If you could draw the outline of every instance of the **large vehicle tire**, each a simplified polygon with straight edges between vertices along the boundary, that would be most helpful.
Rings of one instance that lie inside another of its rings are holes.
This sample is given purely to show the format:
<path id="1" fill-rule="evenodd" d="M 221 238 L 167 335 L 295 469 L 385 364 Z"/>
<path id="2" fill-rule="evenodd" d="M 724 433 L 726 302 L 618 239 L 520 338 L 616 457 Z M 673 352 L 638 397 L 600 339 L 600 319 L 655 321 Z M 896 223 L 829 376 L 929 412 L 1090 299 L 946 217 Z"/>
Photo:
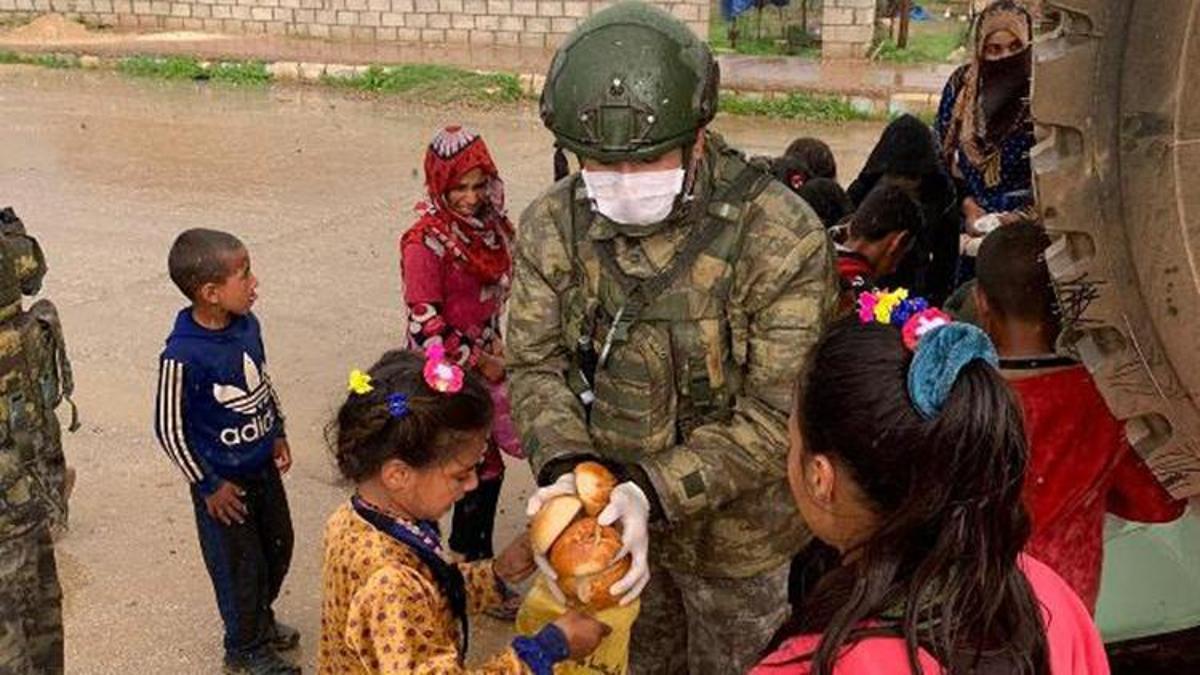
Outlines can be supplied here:
<path id="1" fill-rule="evenodd" d="M 1046 255 L 1065 315 L 1063 342 L 1089 367 L 1115 416 L 1125 421 L 1129 440 L 1171 492 L 1178 497 L 1200 494 L 1200 271 L 1200 2 L 1193 0 L 1050 0 L 1045 9 L 1050 31 L 1036 46 L 1032 109 L 1040 139 L 1032 154 L 1038 206 L 1055 242 Z"/>

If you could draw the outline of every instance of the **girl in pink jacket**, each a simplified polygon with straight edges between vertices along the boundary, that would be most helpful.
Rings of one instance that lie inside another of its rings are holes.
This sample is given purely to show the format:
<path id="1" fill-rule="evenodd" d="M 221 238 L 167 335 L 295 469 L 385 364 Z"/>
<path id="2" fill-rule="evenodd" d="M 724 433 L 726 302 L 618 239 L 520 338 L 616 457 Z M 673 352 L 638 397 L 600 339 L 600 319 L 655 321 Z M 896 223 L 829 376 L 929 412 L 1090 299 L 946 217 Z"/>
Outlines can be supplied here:
<path id="1" fill-rule="evenodd" d="M 1101 641 L 1086 609 L 1066 583 L 1045 565 L 1021 553 L 1031 530 L 1021 496 L 1028 451 L 1018 402 L 996 368 L 997 356 L 987 335 L 973 326 L 951 322 L 941 311 L 927 309 L 923 301 L 892 294 L 864 294 L 859 314 L 833 326 L 816 346 L 798 389 L 790 427 L 789 479 L 798 510 L 816 537 L 831 547 L 831 560 L 812 588 L 798 598 L 791 618 L 777 633 L 768 654 L 752 674 L 894 675 L 954 673 L 991 674 L 1104 675 L 1109 672 Z"/>

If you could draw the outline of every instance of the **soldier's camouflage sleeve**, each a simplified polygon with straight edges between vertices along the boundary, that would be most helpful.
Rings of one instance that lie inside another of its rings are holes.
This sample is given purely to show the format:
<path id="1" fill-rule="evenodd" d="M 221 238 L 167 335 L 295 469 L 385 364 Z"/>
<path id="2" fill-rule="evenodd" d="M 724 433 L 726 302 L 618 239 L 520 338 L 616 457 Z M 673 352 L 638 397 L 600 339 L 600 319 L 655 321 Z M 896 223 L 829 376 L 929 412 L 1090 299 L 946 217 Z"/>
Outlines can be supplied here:
<path id="1" fill-rule="evenodd" d="M 556 217 L 568 218 L 569 201 L 553 199 L 554 190 L 562 190 L 561 185 L 531 204 L 522 215 L 514 248 L 514 283 L 509 305 L 507 348 L 507 364 L 513 415 L 536 478 L 550 460 L 592 454 L 593 450 L 582 405 L 568 385 L 565 377 L 571 356 L 566 350 L 562 336 L 560 298 L 575 282 L 569 253 L 555 221 Z"/>
<path id="2" fill-rule="evenodd" d="M 744 494 L 786 479 L 787 423 L 796 379 L 808 353 L 831 316 L 838 296 L 831 245 L 815 214 L 786 188 L 774 183 L 755 200 L 745 246 L 737 264 L 728 307 L 735 361 L 742 363 L 743 379 L 740 396 L 736 396 L 732 421 L 699 426 L 685 443 L 641 461 L 670 520 L 676 521 L 705 510 L 717 508 Z"/>

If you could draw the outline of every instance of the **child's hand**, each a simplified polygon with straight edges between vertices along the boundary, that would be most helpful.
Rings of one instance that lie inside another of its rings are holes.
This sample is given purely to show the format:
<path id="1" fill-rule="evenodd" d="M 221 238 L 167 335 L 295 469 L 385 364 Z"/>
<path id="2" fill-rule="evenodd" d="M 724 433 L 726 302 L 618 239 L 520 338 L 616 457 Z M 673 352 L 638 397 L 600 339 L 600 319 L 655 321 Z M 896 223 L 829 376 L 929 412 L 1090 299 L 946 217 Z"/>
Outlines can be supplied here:
<path id="1" fill-rule="evenodd" d="M 494 338 L 486 350 L 481 350 L 478 356 L 478 368 L 481 373 L 489 382 L 498 383 L 504 381 L 506 364 L 504 343 L 500 338 Z"/>
<path id="2" fill-rule="evenodd" d="M 503 340 L 498 337 L 493 339 L 490 350 L 489 350 L 491 354 L 503 360 L 505 356 L 505 346 Z"/>
<path id="3" fill-rule="evenodd" d="M 286 474 L 291 467 L 293 462 L 292 457 L 287 439 L 283 437 L 280 437 L 275 439 L 273 454 L 275 464 L 280 474 Z"/>
<path id="4" fill-rule="evenodd" d="M 574 610 L 570 610 L 553 622 L 563 633 L 567 640 L 569 655 L 572 660 L 578 660 L 590 654 L 595 650 L 601 640 L 611 633 L 611 627 L 591 617 Z"/>
<path id="5" fill-rule="evenodd" d="M 507 546 L 493 561 L 493 568 L 497 576 L 506 583 L 511 585 L 522 581 L 530 576 L 536 568 L 528 534 L 524 532 Z"/>
<path id="6" fill-rule="evenodd" d="M 248 510 L 241 498 L 246 494 L 240 487 L 228 481 L 223 481 L 214 493 L 205 498 L 207 513 L 213 518 L 227 526 L 244 523 Z"/>
<path id="7" fill-rule="evenodd" d="M 481 374 L 491 383 L 498 383 L 503 381 L 505 377 L 505 361 L 503 356 L 498 356 L 484 352 L 480 352 L 478 359 L 478 368 Z"/>

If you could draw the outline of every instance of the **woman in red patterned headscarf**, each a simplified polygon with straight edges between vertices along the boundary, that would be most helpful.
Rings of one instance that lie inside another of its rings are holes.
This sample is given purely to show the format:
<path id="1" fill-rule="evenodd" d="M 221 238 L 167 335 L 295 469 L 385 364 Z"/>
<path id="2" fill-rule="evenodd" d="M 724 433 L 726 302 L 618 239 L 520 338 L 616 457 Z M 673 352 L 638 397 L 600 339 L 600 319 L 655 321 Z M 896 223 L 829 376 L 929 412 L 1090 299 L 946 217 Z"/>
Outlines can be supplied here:
<path id="1" fill-rule="evenodd" d="M 483 138 L 460 126 L 448 126 L 437 133 L 427 149 L 424 165 L 428 197 L 417 204 L 418 220 L 401 238 L 400 247 L 404 297 L 409 312 L 408 345 L 419 350 L 440 343 L 448 356 L 466 367 L 477 368 L 491 384 L 497 408 L 492 443 L 480 468 L 480 486 L 455 506 L 450 547 L 470 560 L 492 557 L 491 534 L 504 468 L 497 447 L 520 457 L 520 446 L 511 422 L 504 373 L 504 354 L 499 322 L 510 287 L 512 260 L 510 246 L 514 231 L 505 213 L 503 183 Z"/>
<path id="2" fill-rule="evenodd" d="M 487 374 L 492 367 L 491 353 L 499 335 L 499 316 L 509 290 L 512 261 L 509 244 L 514 232 L 504 210 L 503 184 L 483 139 L 463 127 L 452 126 L 439 131 L 427 149 L 424 165 L 428 197 L 416 205 L 419 219 L 401 238 L 402 273 L 405 286 L 405 300 L 411 311 L 409 331 L 412 347 L 424 348 L 437 342 L 444 345 L 447 355 L 463 365 L 478 366 Z"/>

